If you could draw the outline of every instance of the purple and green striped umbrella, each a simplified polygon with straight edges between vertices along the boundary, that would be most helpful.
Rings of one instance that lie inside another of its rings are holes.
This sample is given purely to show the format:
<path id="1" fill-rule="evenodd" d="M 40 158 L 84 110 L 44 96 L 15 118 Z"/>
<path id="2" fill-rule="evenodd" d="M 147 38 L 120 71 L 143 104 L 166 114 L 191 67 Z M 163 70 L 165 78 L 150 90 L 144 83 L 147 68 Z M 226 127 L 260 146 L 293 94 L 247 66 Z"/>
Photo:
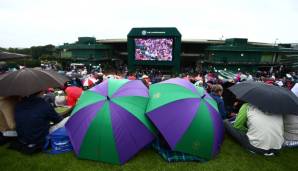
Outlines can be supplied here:
<path id="1" fill-rule="evenodd" d="M 154 139 L 154 129 L 150 122 L 145 115 L 146 107 L 149 99 L 148 90 L 141 81 L 135 81 L 110 79 L 86 91 L 84 91 L 76 105 L 69 120 L 66 124 L 66 128 L 69 134 L 75 152 L 79 158 L 88 159 L 112 163 L 123 164 Z"/>
<path id="2" fill-rule="evenodd" d="M 209 160 L 219 152 L 223 137 L 223 126 L 216 102 L 206 93 L 204 89 L 195 86 L 185 79 L 175 78 L 158 83 L 151 86 L 149 91 L 150 99 L 147 108 L 147 115 L 160 132 L 167 142 L 172 150 L 186 153 L 194 155 L 204 159 Z"/>

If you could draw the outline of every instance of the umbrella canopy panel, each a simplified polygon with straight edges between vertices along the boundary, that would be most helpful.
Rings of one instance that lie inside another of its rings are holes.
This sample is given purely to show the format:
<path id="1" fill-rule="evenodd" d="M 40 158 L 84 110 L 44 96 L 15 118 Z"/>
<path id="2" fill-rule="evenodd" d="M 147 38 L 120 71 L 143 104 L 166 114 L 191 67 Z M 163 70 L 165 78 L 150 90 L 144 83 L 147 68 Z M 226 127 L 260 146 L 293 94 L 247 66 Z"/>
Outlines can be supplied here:
<path id="1" fill-rule="evenodd" d="M 183 152 L 198 156 L 205 159 L 210 159 L 218 153 L 223 137 L 223 128 L 222 121 L 219 114 L 216 102 L 207 94 L 203 88 L 199 88 L 190 83 L 190 82 L 183 79 L 175 78 L 177 79 L 171 79 L 151 86 L 149 91 L 150 97 L 147 109 L 147 115 L 163 136 L 168 143 L 172 150 Z"/>
<path id="2" fill-rule="evenodd" d="M 81 158 L 101 161 L 111 163 L 116 163 L 123 164 L 140 150 L 154 139 L 154 129 L 150 122 L 144 115 L 148 101 L 148 91 L 141 81 L 134 81 L 109 79 L 87 91 L 84 91 L 72 113 L 72 115 L 66 125 L 66 129 L 68 130 L 72 144 L 77 155 Z"/>

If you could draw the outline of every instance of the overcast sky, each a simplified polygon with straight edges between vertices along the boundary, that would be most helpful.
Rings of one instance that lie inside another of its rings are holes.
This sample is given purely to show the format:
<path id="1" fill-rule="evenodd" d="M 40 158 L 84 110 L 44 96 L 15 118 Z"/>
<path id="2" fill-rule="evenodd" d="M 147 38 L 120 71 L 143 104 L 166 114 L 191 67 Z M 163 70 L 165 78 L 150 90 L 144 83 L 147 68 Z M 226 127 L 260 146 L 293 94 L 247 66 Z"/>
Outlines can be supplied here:
<path id="1" fill-rule="evenodd" d="M 255 41 L 271 43 L 278 39 L 277 43 L 298 43 L 298 0 L 176 0 L 84 0 L 80 1 L 74 0 L 0 0 L 0 47 L 26 47 L 49 44 L 60 45 L 66 42 L 70 43 L 76 41 L 78 36 L 93 36 L 98 39 L 121 38 L 125 38 L 132 27 L 177 27 L 181 33 L 183 39 L 219 39 L 223 36 L 224 38 L 242 37 L 247 38 L 251 41 Z"/>

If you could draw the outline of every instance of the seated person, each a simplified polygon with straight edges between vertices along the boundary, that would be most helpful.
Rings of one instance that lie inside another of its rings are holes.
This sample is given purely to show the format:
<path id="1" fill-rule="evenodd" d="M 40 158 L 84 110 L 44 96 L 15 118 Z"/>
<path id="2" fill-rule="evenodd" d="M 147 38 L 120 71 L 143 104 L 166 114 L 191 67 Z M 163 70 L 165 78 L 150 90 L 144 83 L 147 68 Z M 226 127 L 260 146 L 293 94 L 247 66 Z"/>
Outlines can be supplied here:
<path id="1" fill-rule="evenodd" d="M 284 146 L 289 147 L 298 147 L 298 116 L 296 115 L 284 115 L 284 140 L 285 138 Z"/>
<path id="2" fill-rule="evenodd" d="M 50 126 L 50 122 L 59 123 L 63 118 L 57 114 L 53 107 L 42 99 L 43 92 L 39 92 L 28 97 L 23 98 L 23 100 L 16 104 L 15 112 L 16 130 L 18 135 L 17 140 L 13 143 L 11 143 L 10 148 L 15 149 L 22 152 L 26 154 L 30 154 L 41 151 L 46 141 L 46 136 L 48 135 Z"/>
<path id="3" fill-rule="evenodd" d="M 150 79 L 147 75 L 143 75 L 141 80 L 146 87 L 149 88 L 150 84 L 151 84 Z"/>
<path id="4" fill-rule="evenodd" d="M 254 153 L 268 155 L 273 155 L 277 153 L 281 148 L 284 141 L 283 134 L 283 119 L 282 115 L 270 114 L 263 112 L 254 106 L 247 103 L 242 105 L 236 119 L 234 125 L 231 125 L 228 120 L 224 120 L 224 124 L 227 132 L 235 139 L 245 148 L 250 151 Z"/>
<path id="5" fill-rule="evenodd" d="M 20 98 L 15 96 L 13 97 L 0 97 L 0 145 L 2 145 L 8 142 L 10 138 L 10 137 L 15 136 L 15 124 L 14 113 L 15 105 L 19 99 Z"/>
<path id="6" fill-rule="evenodd" d="M 66 102 L 67 106 L 71 107 L 75 106 L 75 105 L 77 101 L 81 95 L 83 91 L 83 89 L 79 87 L 74 86 L 70 86 L 71 87 L 67 87 L 65 90 L 66 96 L 67 94 L 66 98 Z"/>
<path id="7" fill-rule="evenodd" d="M 227 118 L 227 114 L 225 109 L 225 105 L 222 97 L 223 91 L 223 87 L 221 85 L 217 84 L 215 85 L 213 85 L 211 89 L 211 94 L 210 94 L 212 98 L 216 101 L 219 111 L 220 115 L 221 115 L 222 119 L 226 119 Z"/>
<path id="8" fill-rule="evenodd" d="M 284 115 L 284 137 L 285 139 L 284 146 L 289 147 L 298 147 L 298 116 L 296 115 Z M 294 87 L 290 90 L 298 97 L 298 83 L 296 83 Z"/>
<path id="9" fill-rule="evenodd" d="M 47 93 L 43 96 L 44 100 L 50 104 L 54 107 L 56 107 L 55 102 L 55 96 L 54 89 L 53 88 L 49 88 L 47 91 Z"/>
<path id="10" fill-rule="evenodd" d="M 61 90 L 57 92 L 57 96 L 55 98 L 55 106 L 60 107 L 65 107 L 66 105 L 66 99 L 65 95 L 64 95 L 62 90 Z"/>

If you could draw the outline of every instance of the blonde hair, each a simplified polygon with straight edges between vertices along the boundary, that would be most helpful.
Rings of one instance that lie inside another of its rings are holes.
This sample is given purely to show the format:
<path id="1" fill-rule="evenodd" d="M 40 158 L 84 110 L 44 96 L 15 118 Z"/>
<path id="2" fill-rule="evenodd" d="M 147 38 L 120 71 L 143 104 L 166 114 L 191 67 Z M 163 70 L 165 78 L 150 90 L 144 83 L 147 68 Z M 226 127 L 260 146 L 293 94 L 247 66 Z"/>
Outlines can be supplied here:
<path id="1" fill-rule="evenodd" d="M 212 86 L 211 91 L 215 93 L 222 92 L 223 92 L 223 88 L 220 84 L 216 84 Z"/>

